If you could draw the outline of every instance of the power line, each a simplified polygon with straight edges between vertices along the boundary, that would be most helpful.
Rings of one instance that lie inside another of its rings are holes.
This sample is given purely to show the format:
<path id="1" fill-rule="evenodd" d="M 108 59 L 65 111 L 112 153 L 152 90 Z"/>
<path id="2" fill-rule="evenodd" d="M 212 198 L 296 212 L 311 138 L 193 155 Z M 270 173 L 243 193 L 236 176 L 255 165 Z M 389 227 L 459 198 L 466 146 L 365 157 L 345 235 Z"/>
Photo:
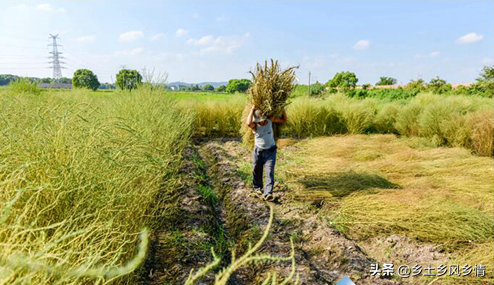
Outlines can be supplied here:
<path id="1" fill-rule="evenodd" d="M 5 64 L 26 65 L 26 64 L 39 65 L 46 65 L 50 63 L 48 62 L 10 62 L 0 61 L 0 66 L 1 66 Z"/>
<path id="2" fill-rule="evenodd" d="M 29 60 L 33 58 L 37 58 L 44 57 L 41 55 L 4 55 L 0 54 L 0 58 L 15 59 L 24 59 Z"/>
<path id="3" fill-rule="evenodd" d="M 21 39 L 30 40 L 46 42 L 46 39 L 44 39 L 40 37 L 24 36 L 20 36 L 19 34 L 15 33 L 10 33 L 0 32 L 0 35 L 2 35 L 6 36 L 10 38 L 12 38 L 12 37 Z"/>
<path id="4" fill-rule="evenodd" d="M 94 62 L 88 59 L 87 58 L 83 59 L 80 57 L 74 54 L 69 53 L 63 46 L 62 48 L 67 56 L 69 56 L 73 57 L 79 61 L 84 63 L 87 66 L 91 66 L 89 67 L 97 66 L 101 68 L 99 69 L 106 69 L 107 67 L 100 63 Z"/>
<path id="5" fill-rule="evenodd" d="M 113 71 L 109 69 L 96 67 L 86 62 L 81 62 L 83 61 L 74 58 L 74 60 L 68 57 L 63 58 L 68 62 L 66 63 L 72 64 L 79 67 L 86 68 L 96 71 L 98 71 L 98 73 L 100 73 L 99 71 L 105 71 L 103 72 L 113 73 Z"/>
<path id="6" fill-rule="evenodd" d="M 44 70 L 48 67 L 8 67 L 0 66 L 0 69 L 30 69 L 35 70 L 42 69 Z"/>
<path id="7" fill-rule="evenodd" d="M 46 48 L 37 47 L 33 46 L 17 45 L 10 44 L 0 43 L 0 47 L 7 46 L 7 47 L 20 48 L 27 49 L 31 49 L 46 50 Z"/>
<path id="8" fill-rule="evenodd" d="M 17 51 L 16 54 L 2 54 L 0 50 L 0 70 L 10 69 L 19 70 L 23 69 L 30 70 L 37 70 L 45 68 L 49 68 L 53 70 L 53 77 L 55 80 L 58 76 L 62 77 L 61 73 L 61 69 L 75 70 L 81 68 L 87 68 L 95 71 L 103 76 L 110 77 L 116 72 L 112 68 L 100 62 L 90 60 L 89 56 L 81 56 L 69 53 L 63 46 L 59 44 L 60 38 L 56 35 L 50 35 L 50 39 L 54 42 L 50 45 L 53 49 L 50 53 L 49 62 L 43 61 L 46 57 L 42 55 L 26 54 L 21 54 Z M 33 44 L 20 42 L 16 43 L 9 42 L 7 43 L 0 43 L 0 48 L 5 47 L 12 47 L 18 50 L 26 49 L 39 50 L 39 51 L 48 49 L 46 48 L 38 47 L 37 41 L 47 41 L 40 38 L 23 36 L 16 34 L 11 34 L 0 32 L 0 36 L 3 38 L 15 38 L 27 41 L 34 41 Z M 56 55 L 58 55 L 58 64 L 60 67 L 60 75 L 58 70 Z M 51 65 L 48 67 L 38 67 L 38 66 Z"/>

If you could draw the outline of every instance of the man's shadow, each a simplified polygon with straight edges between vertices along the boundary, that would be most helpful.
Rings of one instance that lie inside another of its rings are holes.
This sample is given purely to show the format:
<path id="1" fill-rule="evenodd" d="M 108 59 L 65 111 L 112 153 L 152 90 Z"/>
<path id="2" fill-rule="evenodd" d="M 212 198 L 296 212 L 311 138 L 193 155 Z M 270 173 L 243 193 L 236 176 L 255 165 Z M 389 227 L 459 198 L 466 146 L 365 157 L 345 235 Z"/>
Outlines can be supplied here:
<path id="1" fill-rule="evenodd" d="M 332 197 L 342 198 L 351 194 L 357 191 L 373 188 L 390 189 L 401 189 L 400 185 L 391 182 L 385 178 L 376 174 L 364 173 L 359 173 L 352 171 L 348 171 L 344 172 L 337 172 L 327 173 L 320 175 L 304 176 L 296 181 L 303 185 L 305 189 L 314 192 L 329 192 Z"/>

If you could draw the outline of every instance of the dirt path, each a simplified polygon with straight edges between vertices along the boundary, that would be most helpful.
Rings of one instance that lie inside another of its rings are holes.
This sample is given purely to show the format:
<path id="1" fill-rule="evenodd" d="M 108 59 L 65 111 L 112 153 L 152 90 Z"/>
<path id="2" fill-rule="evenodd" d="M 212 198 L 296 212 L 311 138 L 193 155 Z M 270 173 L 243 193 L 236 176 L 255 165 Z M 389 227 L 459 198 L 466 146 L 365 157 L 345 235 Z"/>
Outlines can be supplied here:
<path id="1" fill-rule="evenodd" d="M 205 176 L 204 166 L 195 147 L 189 147 L 184 149 L 183 158 L 183 163 L 180 173 L 182 183 L 175 188 L 172 188 L 171 193 L 163 192 L 160 196 L 156 197 L 158 210 L 156 214 L 157 218 L 154 232 L 151 236 L 150 247 L 145 263 L 139 273 L 138 284 L 183 284 L 192 269 L 197 269 L 204 266 L 213 260 L 210 250 L 212 246 L 217 247 L 221 245 L 224 237 L 222 223 L 218 218 L 214 201 L 205 198 L 200 189 L 207 189 L 208 185 Z M 204 284 L 214 284 L 214 276 L 210 274 L 203 279 Z M 223 248 L 227 249 L 225 244 Z"/>
<path id="2" fill-rule="evenodd" d="M 323 219 L 307 212 L 307 208 L 300 204 L 288 203 L 287 193 L 291 190 L 279 187 L 275 190 L 282 199 L 282 203 L 274 204 L 275 214 L 275 219 L 269 239 L 263 247 L 266 253 L 275 255 L 290 256 L 290 237 L 295 238 L 296 252 L 297 272 L 300 276 L 301 284 L 335 284 L 345 276 L 349 276 L 353 281 L 359 284 L 399 284 L 394 281 L 383 279 L 377 279 L 369 276 L 370 264 L 375 261 L 368 257 L 355 242 L 350 240 L 333 228 Z M 221 202 L 221 214 L 225 223 L 226 232 L 231 240 L 235 240 L 239 244 L 245 244 L 246 241 L 255 240 L 256 236 L 251 229 L 262 229 L 267 225 L 269 210 L 267 205 L 255 198 L 249 196 L 251 190 L 241 178 L 238 172 L 237 161 L 249 159 L 250 155 L 236 140 L 212 140 L 201 144 L 199 151 L 206 164 L 207 173 L 214 185 Z M 287 263 L 267 266 L 263 268 L 253 267 L 241 270 L 236 275 L 234 284 L 255 284 L 259 282 L 267 271 L 275 270 L 282 275 L 287 275 L 291 265 Z"/>
<path id="3" fill-rule="evenodd" d="M 185 149 L 183 166 L 181 172 L 183 183 L 171 193 L 162 193 L 162 197 L 157 197 L 157 201 L 164 200 L 159 205 L 157 228 L 152 236 L 151 247 L 146 262 L 141 270 L 139 284 L 183 284 L 191 269 L 197 269 L 212 261 L 209 248 L 214 247 L 217 253 L 222 256 L 222 267 L 230 263 L 231 248 L 235 247 L 238 257 L 246 250 L 249 243 L 255 243 L 260 237 L 268 222 L 270 206 L 256 198 L 250 197 L 251 190 L 247 183 L 243 181 L 238 168 L 239 163 L 250 160 L 250 153 L 236 140 L 217 140 L 201 141 Z M 300 277 L 300 284 L 335 284 L 345 276 L 349 276 L 356 284 L 400 284 L 395 281 L 377 278 L 369 276 L 370 263 L 376 262 L 367 256 L 357 244 L 330 226 L 326 220 L 308 211 L 307 205 L 290 201 L 290 188 L 275 187 L 275 194 L 281 197 L 282 203 L 274 204 L 274 221 L 268 239 L 261 249 L 262 253 L 287 257 L 291 254 L 290 237 L 295 241 L 296 270 Z M 230 284 L 260 284 L 268 272 L 276 271 L 279 276 L 287 276 L 292 268 L 290 262 L 273 264 L 251 265 L 237 271 L 230 279 Z M 199 284 L 214 284 L 214 271 L 203 279 Z"/>

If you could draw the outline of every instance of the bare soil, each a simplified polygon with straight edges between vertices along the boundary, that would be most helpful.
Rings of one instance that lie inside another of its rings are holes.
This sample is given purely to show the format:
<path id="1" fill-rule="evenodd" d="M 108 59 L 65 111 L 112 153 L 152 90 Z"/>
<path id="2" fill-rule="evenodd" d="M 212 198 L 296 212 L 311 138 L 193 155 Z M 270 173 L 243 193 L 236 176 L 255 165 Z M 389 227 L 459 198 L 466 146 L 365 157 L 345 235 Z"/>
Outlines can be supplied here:
<path id="1" fill-rule="evenodd" d="M 230 250 L 235 249 L 238 256 L 245 251 L 249 242 L 255 244 L 269 221 L 269 207 L 267 203 L 251 196 L 251 188 L 241 176 L 237 166 L 242 162 L 250 161 L 250 152 L 244 148 L 238 140 L 217 139 L 198 142 L 185 150 L 182 172 L 185 181 L 176 194 L 177 219 L 173 226 L 168 225 L 156 230 L 153 238 L 152 247 L 142 274 L 141 284 L 183 284 L 191 269 L 203 266 L 212 260 L 208 246 L 214 246 L 223 256 L 223 267 L 229 262 Z M 268 238 L 260 252 L 286 257 L 290 255 L 290 237 L 295 241 L 296 270 L 300 277 L 300 284 L 335 284 L 346 275 L 357 284 L 403 284 L 395 279 L 387 279 L 371 276 L 369 272 L 371 263 L 379 263 L 395 260 L 401 264 L 415 262 L 419 264 L 446 259 L 444 255 L 432 245 L 418 245 L 408 238 L 394 235 L 384 238 L 376 238 L 364 243 L 353 241 L 333 227 L 325 218 L 316 214 L 302 201 L 295 201 L 290 189 L 278 183 L 275 188 L 275 195 L 279 197 L 279 202 L 270 204 L 274 207 L 274 221 Z M 238 270 L 230 280 L 230 284 L 260 284 L 268 272 L 276 271 L 279 276 L 287 276 L 291 269 L 290 262 L 273 264 L 254 265 Z M 199 192 L 199 187 L 210 187 L 214 192 L 218 200 L 212 201 L 207 199 Z M 202 284 L 214 284 L 214 271 L 201 281 Z"/>

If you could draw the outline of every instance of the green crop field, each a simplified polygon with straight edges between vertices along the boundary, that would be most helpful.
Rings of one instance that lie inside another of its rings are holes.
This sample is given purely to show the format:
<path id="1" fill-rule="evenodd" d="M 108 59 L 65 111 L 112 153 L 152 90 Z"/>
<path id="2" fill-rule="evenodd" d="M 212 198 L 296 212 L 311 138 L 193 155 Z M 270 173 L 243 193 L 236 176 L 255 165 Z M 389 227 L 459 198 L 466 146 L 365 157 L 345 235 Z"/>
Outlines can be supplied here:
<path id="1" fill-rule="evenodd" d="M 193 198 L 186 196 L 184 185 L 198 186 L 197 196 L 214 211 L 230 205 L 215 183 L 222 180 L 221 176 L 214 179 L 206 173 L 189 175 L 189 166 L 206 167 L 200 155 L 186 155 L 193 148 L 200 148 L 203 141 L 221 138 L 234 138 L 238 146 L 247 95 L 164 91 L 142 88 L 131 92 L 118 90 L 105 92 L 80 90 L 42 91 L 2 88 L 0 92 L 0 284 L 145 284 L 142 264 L 156 248 L 153 243 L 163 242 L 168 246 L 167 257 L 171 264 L 152 263 L 153 268 L 166 267 L 169 274 L 151 284 L 172 284 L 184 282 L 185 267 L 175 268 L 187 253 L 210 257 L 209 246 L 213 247 L 228 262 L 235 235 L 249 240 L 252 230 L 237 221 L 226 225 L 230 234 L 223 235 L 223 225 L 196 226 L 192 229 L 180 226 L 180 220 L 188 215 Z M 447 261 L 472 264 L 486 263 L 488 275 L 478 283 L 493 281 L 493 247 L 493 126 L 494 114 L 492 99 L 477 96 L 421 94 L 409 99 L 395 100 L 353 98 L 337 93 L 314 98 L 300 95 L 293 99 L 287 109 L 288 123 L 282 130 L 280 145 L 280 178 L 288 190 L 286 203 L 275 208 L 275 217 L 291 207 L 303 207 L 304 212 L 327 222 L 350 239 L 359 242 L 372 258 L 386 262 L 387 254 L 371 248 L 373 239 L 388 235 L 407 237 L 413 244 L 438 246 Z M 250 164 L 242 157 L 228 158 L 240 168 L 234 174 L 248 180 Z M 211 236 L 208 242 L 196 242 L 193 247 L 183 247 L 185 236 Z M 444 278 L 434 284 L 456 284 L 473 280 Z M 198 268 L 205 265 L 190 256 L 189 263 Z M 417 283 L 426 284 L 430 279 L 420 279 Z M 307 254 L 318 255 L 316 248 Z"/>

